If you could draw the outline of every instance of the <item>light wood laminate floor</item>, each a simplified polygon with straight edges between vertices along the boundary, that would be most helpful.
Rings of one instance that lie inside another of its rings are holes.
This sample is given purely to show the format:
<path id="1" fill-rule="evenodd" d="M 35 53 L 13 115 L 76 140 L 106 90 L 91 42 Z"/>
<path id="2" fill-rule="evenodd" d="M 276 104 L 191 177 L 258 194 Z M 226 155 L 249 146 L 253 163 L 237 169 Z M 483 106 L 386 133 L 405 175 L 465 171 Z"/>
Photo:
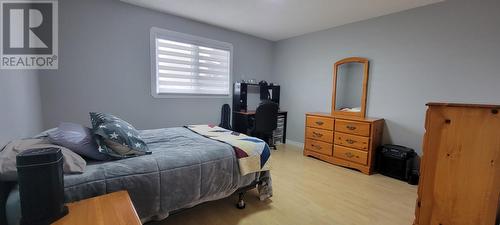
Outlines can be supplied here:
<path id="1" fill-rule="evenodd" d="M 336 166 L 311 158 L 302 156 L 302 148 L 287 144 L 278 146 L 278 150 L 272 152 L 272 173 L 274 196 L 269 200 L 262 202 L 257 199 L 257 192 L 253 190 L 245 196 L 246 209 L 240 210 L 233 207 L 237 200 L 237 194 L 225 199 L 203 204 L 171 216 L 163 221 L 150 223 L 152 225 L 270 225 L 276 224 L 293 225 L 322 224 L 355 225 L 408 225 L 413 223 L 417 186 L 413 186 L 401 181 L 390 178 L 377 174 L 368 176 L 356 171 Z"/>

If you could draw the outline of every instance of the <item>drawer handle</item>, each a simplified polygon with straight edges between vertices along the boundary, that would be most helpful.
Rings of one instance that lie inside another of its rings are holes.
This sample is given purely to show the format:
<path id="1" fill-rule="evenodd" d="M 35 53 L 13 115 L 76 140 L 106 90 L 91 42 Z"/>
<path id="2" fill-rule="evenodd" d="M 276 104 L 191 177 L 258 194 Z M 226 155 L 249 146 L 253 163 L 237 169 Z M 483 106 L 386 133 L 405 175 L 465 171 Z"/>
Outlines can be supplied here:
<path id="1" fill-rule="evenodd" d="M 324 135 L 320 133 L 318 133 L 313 131 L 313 136 L 317 137 L 321 137 Z"/>
<path id="2" fill-rule="evenodd" d="M 354 130 L 357 128 L 355 126 L 347 125 L 346 128 L 350 130 Z"/>
<path id="3" fill-rule="evenodd" d="M 318 125 L 320 125 L 320 126 L 324 124 L 324 122 L 320 121 L 319 121 L 314 122 Z"/>
<path id="4" fill-rule="evenodd" d="M 359 156 L 357 156 L 351 153 L 352 152 L 348 152 L 344 154 L 349 158 L 353 158 L 354 157 L 359 158 Z"/>
<path id="5" fill-rule="evenodd" d="M 351 139 L 346 139 L 346 142 L 350 144 L 352 144 L 356 143 L 356 141 Z"/>
<path id="6" fill-rule="evenodd" d="M 321 148 L 321 146 L 313 144 L 311 144 L 312 147 L 318 150 L 322 149 Z"/>

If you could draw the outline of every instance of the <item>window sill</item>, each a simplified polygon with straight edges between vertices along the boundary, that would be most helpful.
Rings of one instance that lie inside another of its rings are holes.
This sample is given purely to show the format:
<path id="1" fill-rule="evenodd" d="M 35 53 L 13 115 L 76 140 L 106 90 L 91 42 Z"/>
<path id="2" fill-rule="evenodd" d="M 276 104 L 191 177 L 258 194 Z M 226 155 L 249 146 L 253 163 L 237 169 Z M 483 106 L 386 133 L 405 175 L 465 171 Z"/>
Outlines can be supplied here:
<path id="1" fill-rule="evenodd" d="M 190 98 L 209 99 L 231 99 L 232 97 L 232 95 L 208 95 L 192 94 L 162 94 L 152 93 L 152 97 L 154 98 L 163 99 L 163 98 L 168 99 L 179 99 Z"/>

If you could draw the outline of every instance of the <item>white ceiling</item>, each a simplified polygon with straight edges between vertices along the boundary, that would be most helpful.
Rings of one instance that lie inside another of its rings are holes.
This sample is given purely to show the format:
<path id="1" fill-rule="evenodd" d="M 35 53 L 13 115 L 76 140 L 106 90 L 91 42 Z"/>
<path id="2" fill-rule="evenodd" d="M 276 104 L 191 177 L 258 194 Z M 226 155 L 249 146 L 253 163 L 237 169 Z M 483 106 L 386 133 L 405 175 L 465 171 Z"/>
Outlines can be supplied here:
<path id="1" fill-rule="evenodd" d="M 329 28 L 372 18 L 397 12 L 443 1 L 444 0 L 146 0 L 121 0 L 124 2 L 203 22 L 270 40 L 275 41 Z"/>

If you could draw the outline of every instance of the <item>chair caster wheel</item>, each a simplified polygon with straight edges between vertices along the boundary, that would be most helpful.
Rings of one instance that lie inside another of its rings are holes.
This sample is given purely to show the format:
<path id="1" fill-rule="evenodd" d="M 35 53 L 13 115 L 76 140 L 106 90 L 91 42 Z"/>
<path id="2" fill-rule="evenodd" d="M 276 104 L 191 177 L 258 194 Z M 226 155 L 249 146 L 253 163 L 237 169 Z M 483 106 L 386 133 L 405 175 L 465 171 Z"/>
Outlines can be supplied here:
<path id="1" fill-rule="evenodd" d="M 246 206 L 245 202 L 241 200 L 236 204 L 236 207 L 239 209 L 244 209 Z"/>

